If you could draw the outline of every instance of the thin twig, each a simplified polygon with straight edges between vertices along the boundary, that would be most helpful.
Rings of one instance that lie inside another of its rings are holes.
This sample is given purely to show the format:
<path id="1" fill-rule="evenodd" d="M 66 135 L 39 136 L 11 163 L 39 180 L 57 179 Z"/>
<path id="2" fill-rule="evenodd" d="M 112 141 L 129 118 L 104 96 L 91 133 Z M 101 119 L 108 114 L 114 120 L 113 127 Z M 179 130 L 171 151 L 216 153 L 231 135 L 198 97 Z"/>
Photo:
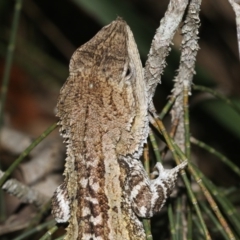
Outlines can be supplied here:
<path id="1" fill-rule="evenodd" d="M 49 199 L 48 197 L 42 194 L 38 191 L 25 185 L 22 183 L 14 179 L 9 179 L 3 184 L 2 189 L 9 193 L 10 194 L 17 197 L 21 202 L 26 203 L 34 204 L 37 207 L 39 207 L 45 204 Z M 0 178 L 3 176 L 4 172 L 3 173 L 0 169 Z"/>
<path id="2" fill-rule="evenodd" d="M 236 104 L 230 99 L 226 97 L 222 94 L 217 91 L 207 87 L 199 85 L 193 85 L 193 89 L 196 90 L 197 90 L 210 93 L 210 94 L 219 99 L 223 101 L 228 105 L 240 115 L 240 109 L 238 105 Z"/>
<path id="3" fill-rule="evenodd" d="M 144 166 L 145 169 L 148 175 L 149 175 L 150 171 L 150 167 L 149 150 L 147 143 L 144 148 L 143 156 Z M 151 228 L 151 223 L 149 219 L 144 219 L 143 222 L 144 229 L 146 234 L 146 240 L 152 240 L 153 238 L 152 239 Z"/>
<path id="4" fill-rule="evenodd" d="M 168 206 L 168 215 L 170 226 L 171 239 L 173 240 L 177 240 L 176 231 L 176 225 L 173 213 L 172 204 L 173 203 L 169 203 Z"/>
<path id="5" fill-rule="evenodd" d="M 212 238 L 211 237 L 204 221 L 203 218 L 202 214 L 199 207 L 198 202 L 191 188 L 190 182 L 188 178 L 187 177 L 186 173 L 183 169 L 181 172 L 181 174 L 182 178 L 186 187 L 190 200 L 196 212 L 203 231 L 205 236 L 205 239 L 209 240 Z M 151 122 L 162 134 L 163 135 L 168 146 L 173 155 L 174 158 L 177 164 L 180 164 L 180 160 L 183 161 L 187 160 L 183 153 L 180 159 L 179 154 L 178 155 L 177 151 L 181 151 L 174 142 L 175 141 L 172 141 L 165 128 L 162 122 L 156 115 L 154 119 L 155 121 L 156 122 Z"/>
<path id="6" fill-rule="evenodd" d="M 75 50 L 75 48 L 73 45 L 65 36 L 59 29 L 41 10 L 34 2 L 30 0 L 31 1 L 26 1 L 26 3 L 24 6 L 23 11 L 30 17 L 32 21 L 35 21 L 41 30 L 45 35 L 54 45 L 65 57 L 67 59 L 69 59 L 72 54 Z"/>
<path id="7" fill-rule="evenodd" d="M 33 148 L 34 148 L 47 136 L 57 127 L 57 123 L 55 123 L 52 125 L 35 140 L 30 146 L 25 149 L 21 154 L 12 164 L 7 170 L 0 180 L 0 189 L 6 180 L 15 169 L 20 163 L 30 152 Z"/>
<path id="8" fill-rule="evenodd" d="M 49 221 L 40 225 L 39 225 L 36 227 L 26 232 L 25 232 L 19 236 L 13 239 L 14 240 L 19 240 L 26 239 L 26 237 L 28 237 L 37 232 L 39 232 L 46 228 L 50 226 L 55 225 L 55 220 L 50 220 L 52 221 Z"/>
<path id="9" fill-rule="evenodd" d="M 3 75 L 1 90 L 0 99 L 0 130 L 2 127 L 3 122 L 4 118 L 4 115 L 5 103 L 8 90 L 9 81 L 11 68 L 12 64 L 13 55 L 15 47 L 16 35 L 18 27 L 20 14 L 21 9 L 22 5 L 22 0 L 16 0 L 15 5 L 13 20 L 11 30 L 10 38 L 7 51 L 6 62 Z M 0 189 L 0 212 L 1 212 L 0 216 L 0 220 L 4 220 L 5 216 L 5 209 L 2 192 Z M 0 166 L 1 168 L 1 163 Z"/>
<path id="10" fill-rule="evenodd" d="M 1 91 L 0 108 L 0 129 L 1 127 L 3 122 L 3 118 L 5 105 L 6 97 L 8 89 L 10 73 L 12 64 L 14 50 L 15 48 L 16 35 L 18 27 L 20 14 L 21 9 L 22 5 L 22 0 L 16 0 L 14 14 L 12 26 L 11 28 L 11 32 L 10 39 L 7 51 L 6 62 L 6 63 L 3 76 Z"/>
<path id="11" fill-rule="evenodd" d="M 240 177 L 240 168 L 229 159 L 225 156 L 212 147 L 201 141 L 200 141 L 193 137 L 190 138 L 190 139 L 192 143 L 204 149 L 214 155 L 218 157 L 220 161 L 221 161 L 225 164 Z"/>
<path id="12" fill-rule="evenodd" d="M 210 205 L 212 209 L 216 215 L 219 221 L 226 232 L 230 240 L 235 240 L 235 236 L 234 236 L 233 232 L 230 227 L 222 213 L 221 213 L 217 204 L 212 195 L 212 190 L 210 194 L 210 192 L 207 188 L 203 181 L 198 169 L 193 167 L 193 166 L 190 161 L 188 167 L 188 168 L 193 177 L 200 187 L 203 193 Z M 172 143 L 175 150 L 181 159 L 184 159 L 185 157 L 185 156 L 181 150 L 175 142 L 170 139 L 170 140 Z"/>
<path id="13" fill-rule="evenodd" d="M 46 232 L 39 240 L 46 240 L 52 237 L 53 233 L 55 233 L 58 229 L 58 227 L 56 226 L 54 226 Z"/>

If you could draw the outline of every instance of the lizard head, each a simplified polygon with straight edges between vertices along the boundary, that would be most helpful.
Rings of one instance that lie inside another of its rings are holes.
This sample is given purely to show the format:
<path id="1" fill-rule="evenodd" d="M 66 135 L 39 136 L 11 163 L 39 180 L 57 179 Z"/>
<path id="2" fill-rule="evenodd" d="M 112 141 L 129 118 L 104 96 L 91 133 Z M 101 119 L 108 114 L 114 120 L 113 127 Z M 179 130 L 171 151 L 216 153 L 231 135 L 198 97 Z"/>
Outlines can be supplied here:
<path id="1" fill-rule="evenodd" d="M 143 70 L 137 47 L 132 33 L 128 25 L 120 17 L 110 24 L 104 27 L 89 41 L 77 49 L 72 56 L 69 67 L 70 75 L 61 92 L 57 109 L 62 125 L 66 125 L 66 130 L 68 124 L 74 124 L 78 125 L 78 130 L 86 133 L 81 133 L 89 138 L 96 138 L 97 143 L 103 139 L 95 137 L 98 135 L 107 138 L 109 142 L 108 146 L 116 149 L 117 154 L 125 156 L 129 154 L 138 156 L 141 154 L 143 144 L 146 139 L 148 132 L 147 103 L 147 94 L 143 74 Z"/>

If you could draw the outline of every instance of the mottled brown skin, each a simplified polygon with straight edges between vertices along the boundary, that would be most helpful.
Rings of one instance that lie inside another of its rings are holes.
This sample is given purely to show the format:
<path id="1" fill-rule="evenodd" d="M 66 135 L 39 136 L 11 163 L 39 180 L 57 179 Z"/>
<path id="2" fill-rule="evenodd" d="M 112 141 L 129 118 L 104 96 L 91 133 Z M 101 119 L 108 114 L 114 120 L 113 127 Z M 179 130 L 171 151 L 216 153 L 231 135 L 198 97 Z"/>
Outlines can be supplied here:
<path id="1" fill-rule="evenodd" d="M 125 22 L 118 18 L 99 32 L 88 42 L 76 50 L 70 61 L 70 75 L 61 90 L 57 108 L 57 115 L 60 119 L 59 123 L 61 132 L 67 144 L 67 155 L 64 174 L 65 178 L 64 183 L 57 188 L 53 197 L 53 214 L 57 222 L 69 222 L 67 229 L 66 240 L 145 240 L 146 238 L 142 223 L 139 218 L 150 218 L 161 209 L 173 189 L 177 179 L 177 174 L 187 165 L 186 161 L 171 170 L 165 170 L 159 162 L 155 165 L 155 180 L 150 180 L 139 159 L 142 153 L 143 145 L 146 141 L 148 133 L 148 103 L 147 92 L 143 76 L 143 71 L 137 48 L 131 31 Z"/>
<path id="2" fill-rule="evenodd" d="M 67 143 L 67 156 L 64 176 L 70 203 L 71 215 L 65 239 L 84 239 L 144 240 L 145 236 L 141 223 L 131 208 L 129 196 L 130 195 L 127 177 L 130 171 L 129 166 L 124 160 L 127 155 L 137 158 L 141 155 L 143 145 L 148 134 L 147 103 L 146 89 L 143 79 L 142 67 L 136 45 L 131 32 L 129 28 L 123 20 L 118 19 L 105 27 L 91 40 L 76 50 L 71 59 L 70 66 L 70 75 L 61 90 L 57 110 L 57 115 L 60 119 L 61 131 Z"/>

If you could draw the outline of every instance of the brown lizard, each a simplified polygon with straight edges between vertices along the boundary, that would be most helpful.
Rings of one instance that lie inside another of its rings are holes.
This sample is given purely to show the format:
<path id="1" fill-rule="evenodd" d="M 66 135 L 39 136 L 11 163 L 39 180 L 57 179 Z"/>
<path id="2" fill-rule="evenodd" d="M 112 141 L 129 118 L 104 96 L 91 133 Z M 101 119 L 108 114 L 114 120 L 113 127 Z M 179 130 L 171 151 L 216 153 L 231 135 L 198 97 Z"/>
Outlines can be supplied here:
<path id="1" fill-rule="evenodd" d="M 147 139 L 149 126 L 148 115 L 148 100 L 146 84 L 143 77 L 143 70 L 136 44 L 131 31 L 126 22 L 119 18 L 101 29 L 91 40 L 76 50 L 70 61 L 70 75 L 61 90 L 57 108 L 57 115 L 60 119 L 60 131 L 67 145 L 67 156 L 64 174 L 65 178 L 64 183 L 57 188 L 53 198 L 53 214 L 58 222 L 69 222 L 65 240 L 144 240 L 146 236 L 140 218 L 150 218 L 161 209 L 175 184 L 178 172 L 186 166 L 185 162 L 171 170 L 165 170 L 160 163 L 156 164 L 157 177 L 153 180 L 149 179 L 139 159 L 142 153 L 143 146 Z"/>

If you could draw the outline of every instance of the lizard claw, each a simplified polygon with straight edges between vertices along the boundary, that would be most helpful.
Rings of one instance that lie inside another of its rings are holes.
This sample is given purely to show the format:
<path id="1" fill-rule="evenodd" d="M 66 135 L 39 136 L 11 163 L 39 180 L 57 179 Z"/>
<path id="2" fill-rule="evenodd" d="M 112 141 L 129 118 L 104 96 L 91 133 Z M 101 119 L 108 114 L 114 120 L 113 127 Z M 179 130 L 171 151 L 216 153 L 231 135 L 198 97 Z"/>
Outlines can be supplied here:
<path id="1" fill-rule="evenodd" d="M 180 171 L 184 169 L 187 165 L 187 161 L 185 161 L 183 162 L 174 168 L 172 169 L 164 169 L 161 163 L 157 163 L 155 167 L 158 170 L 153 172 L 155 176 L 157 172 L 158 177 L 155 180 L 163 182 L 167 189 L 167 195 L 170 195 L 176 183 L 177 179 L 177 177 Z"/>

